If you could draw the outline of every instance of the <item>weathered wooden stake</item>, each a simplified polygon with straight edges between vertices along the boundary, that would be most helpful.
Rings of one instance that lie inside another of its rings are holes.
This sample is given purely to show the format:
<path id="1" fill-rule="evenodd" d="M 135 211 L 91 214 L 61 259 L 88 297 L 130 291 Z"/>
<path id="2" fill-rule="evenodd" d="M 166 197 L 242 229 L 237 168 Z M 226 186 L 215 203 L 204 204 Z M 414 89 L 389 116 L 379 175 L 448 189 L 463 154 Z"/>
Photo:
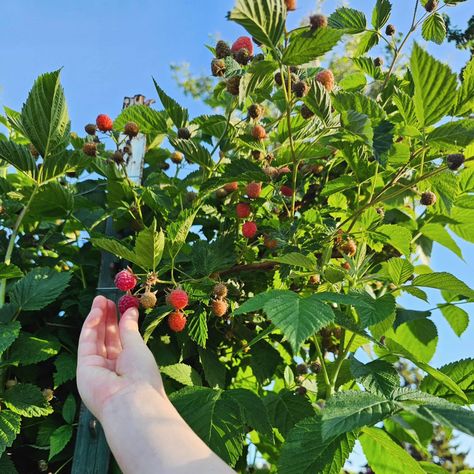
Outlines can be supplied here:
<path id="1" fill-rule="evenodd" d="M 72 470 L 72 474 L 108 474 L 110 459 L 110 451 L 104 433 L 100 424 L 82 403 L 80 413 Z M 132 149 L 130 155 L 125 157 L 127 161 L 126 166 L 129 179 L 136 183 L 141 183 L 146 145 L 146 136 L 140 133 L 128 146 Z M 113 285 L 113 268 L 116 260 L 110 253 L 102 252 L 101 266 L 98 284 L 97 293 L 115 301 L 119 299 L 120 293 Z M 131 105 L 142 104 L 150 105 L 150 100 L 146 104 L 144 96 L 138 94 L 132 98 L 126 97 L 124 101 L 124 108 Z M 114 235 L 112 218 L 109 218 L 106 225 L 106 235 L 112 236 Z M 125 144 L 127 137 L 121 135 L 120 142 Z"/>

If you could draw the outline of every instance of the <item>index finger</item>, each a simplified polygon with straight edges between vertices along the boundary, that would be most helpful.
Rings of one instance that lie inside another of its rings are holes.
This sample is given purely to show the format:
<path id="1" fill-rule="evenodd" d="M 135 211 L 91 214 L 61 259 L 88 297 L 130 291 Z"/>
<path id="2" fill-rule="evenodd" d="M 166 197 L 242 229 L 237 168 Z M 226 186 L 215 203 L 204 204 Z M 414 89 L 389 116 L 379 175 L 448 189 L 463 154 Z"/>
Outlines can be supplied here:
<path id="1" fill-rule="evenodd" d="M 94 300 L 89 313 L 83 324 L 83 325 L 79 339 L 78 350 L 78 357 L 98 354 L 98 345 L 105 342 L 100 340 L 100 336 L 103 331 L 100 331 L 100 325 L 104 323 L 104 318 L 106 313 L 107 301 L 103 296 L 97 296 Z"/>

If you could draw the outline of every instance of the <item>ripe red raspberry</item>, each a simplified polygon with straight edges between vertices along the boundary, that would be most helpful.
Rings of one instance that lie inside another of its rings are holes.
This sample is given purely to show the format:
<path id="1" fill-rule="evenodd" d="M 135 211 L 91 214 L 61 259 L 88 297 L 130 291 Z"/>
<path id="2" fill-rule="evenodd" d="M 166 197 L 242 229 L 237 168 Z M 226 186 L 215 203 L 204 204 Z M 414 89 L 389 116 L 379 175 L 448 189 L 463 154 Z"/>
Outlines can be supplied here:
<path id="1" fill-rule="evenodd" d="M 225 315 L 227 312 L 228 308 L 228 304 L 225 300 L 219 299 L 215 300 L 213 300 L 211 304 L 213 314 L 217 317 L 221 317 Z"/>
<path id="2" fill-rule="evenodd" d="M 260 183 L 252 182 L 247 185 L 246 190 L 247 196 L 252 199 L 255 199 L 259 197 L 261 193 L 262 188 L 262 184 Z"/>
<path id="3" fill-rule="evenodd" d="M 167 295 L 166 300 L 169 305 L 178 310 L 183 309 L 188 305 L 189 301 L 188 294 L 183 290 L 179 288 L 173 290 Z"/>
<path id="4" fill-rule="evenodd" d="M 261 141 L 265 139 L 266 139 L 267 135 L 265 130 L 263 126 L 259 125 L 256 125 L 252 130 L 252 136 L 256 139 Z"/>
<path id="5" fill-rule="evenodd" d="M 287 197 L 291 197 L 293 194 L 293 189 L 290 187 L 286 185 L 282 185 L 280 189 L 280 191 L 283 195 Z"/>
<path id="6" fill-rule="evenodd" d="M 96 124 L 98 129 L 103 132 L 107 132 L 112 130 L 113 128 L 113 122 L 111 118 L 107 115 L 105 114 L 101 114 L 97 116 L 96 120 Z"/>
<path id="7" fill-rule="evenodd" d="M 187 322 L 186 317 L 183 313 L 179 311 L 176 311 L 171 313 L 168 317 L 168 324 L 170 329 L 174 332 L 181 332 L 185 327 Z"/>
<path id="8" fill-rule="evenodd" d="M 334 76 L 331 70 L 323 70 L 317 74 L 316 79 L 319 82 L 325 87 L 328 92 L 332 91 L 334 87 Z"/>
<path id="9" fill-rule="evenodd" d="M 251 221 L 246 221 L 242 226 L 242 232 L 243 236 L 249 239 L 253 238 L 256 235 L 257 231 L 257 226 L 255 222 Z"/>
<path id="10" fill-rule="evenodd" d="M 123 270 L 116 274 L 114 281 L 116 287 L 122 291 L 127 291 L 131 290 L 135 287 L 137 283 L 137 279 L 135 275 L 131 271 L 127 270 Z"/>
<path id="11" fill-rule="evenodd" d="M 250 216 L 251 210 L 250 205 L 247 203 L 238 203 L 236 206 L 236 214 L 238 218 L 243 219 L 241 218 L 246 218 Z"/>
<path id="12" fill-rule="evenodd" d="M 242 36 L 237 39 L 233 44 L 231 48 L 232 53 L 236 53 L 243 48 L 245 48 L 252 57 L 254 51 L 253 46 L 252 40 L 251 38 L 246 36 Z"/>
<path id="13" fill-rule="evenodd" d="M 226 192 L 230 194 L 238 189 L 238 182 L 232 182 L 224 185 L 224 188 Z"/>
<path id="14" fill-rule="evenodd" d="M 157 298 L 154 292 L 146 291 L 140 298 L 140 303 L 143 308 L 147 309 L 155 307 L 155 306 L 157 302 Z"/>
<path id="15" fill-rule="evenodd" d="M 126 294 L 121 297 L 118 302 L 118 309 L 121 315 L 123 315 L 128 309 L 133 307 L 138 308 L 139 306 L 139 299 L 134 296 Z"/>

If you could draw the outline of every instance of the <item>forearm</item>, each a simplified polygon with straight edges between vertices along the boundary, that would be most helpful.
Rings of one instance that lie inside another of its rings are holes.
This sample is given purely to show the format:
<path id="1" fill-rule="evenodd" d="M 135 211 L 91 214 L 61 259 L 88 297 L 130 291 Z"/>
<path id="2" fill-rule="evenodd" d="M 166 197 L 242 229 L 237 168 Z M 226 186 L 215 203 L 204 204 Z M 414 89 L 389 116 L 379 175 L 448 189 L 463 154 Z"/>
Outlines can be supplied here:
<path id="1" fill-rule="evenodd" d="M 233 472 L 189 427 L 166 397 L 162 397 L 152 386 L 141 388 L 115 397 L 107 403 L 101 420 L 110 447 L 116 459 L 124 474 L 138 473 L 143 474 L 183 474 L 201 472 L 209 474 L 228 474 Z"/>

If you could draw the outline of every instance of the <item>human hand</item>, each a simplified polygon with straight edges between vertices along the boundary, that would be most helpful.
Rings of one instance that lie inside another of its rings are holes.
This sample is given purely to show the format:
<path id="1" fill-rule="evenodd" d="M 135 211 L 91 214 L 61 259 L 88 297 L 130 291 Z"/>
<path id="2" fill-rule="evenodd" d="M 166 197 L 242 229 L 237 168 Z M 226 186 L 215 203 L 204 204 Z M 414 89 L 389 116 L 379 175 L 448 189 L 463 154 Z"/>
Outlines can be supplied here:
<path id="1" fill-rule="evenodd" d="M 77 384 L 81 398 L 92 413 L 100 420 L 104 409 L 108 402 L 114 397 L 138 390 L 142 387 L 153 387 L 162 397 L 166 398 L 159 370 L 154 357 L 141 337 L 138 327 L 138 312 L 137 308 L 131 308 L 122 315 L 118 323 L 116 304 L 102 296 L 97 296 L 94 300 L 89 314 L 84 322 L 79 340 L 77 374 Z"/>

